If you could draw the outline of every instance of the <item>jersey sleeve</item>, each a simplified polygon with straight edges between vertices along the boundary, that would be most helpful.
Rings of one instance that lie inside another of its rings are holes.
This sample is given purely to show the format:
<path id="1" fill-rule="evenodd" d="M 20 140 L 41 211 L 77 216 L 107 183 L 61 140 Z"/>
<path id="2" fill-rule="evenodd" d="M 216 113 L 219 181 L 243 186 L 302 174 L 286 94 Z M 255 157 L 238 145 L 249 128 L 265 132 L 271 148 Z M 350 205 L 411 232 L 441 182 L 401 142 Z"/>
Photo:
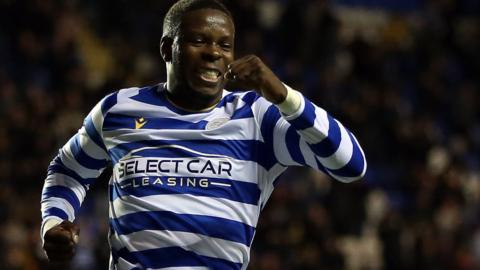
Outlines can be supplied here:
<path id="1" fill-rule="evenodd" d="M 313 103 L 302 95 L 300 105 L 297 111 L 289 115 L 283 115 L 276 106 L 265 101 L 269 105 L 265 109 L 260 123 L 261 133 L 266 144 L 270 144 L 278 163 L 284 166 L 307 166 L 322 171 L 341 182 L 351 182 L 362 178 L 365 174 L 367 165 L 364 153 L 355 136 L 337 120 L 330 115 L 323 109 Z"/>
<path id="2" fill-rule="evenodd" d="M 47 174 L 42 191 L 41 201 L 42 225 L 42 236 L 43 234 L 43 228 L 47 220 L 54 219 L 60 221 L 66 220 L 73 221 L 83 201 L 90 186 L 109 164 L 110 159 L 103 141 L 102 136 L 103 115 L 108 106 L 112 103 L 112 95 L 105 98 L 95 106 L 84 120 L 83 125 L 73 137 L 61 148 L 56 156 L 49 165 Z"/>

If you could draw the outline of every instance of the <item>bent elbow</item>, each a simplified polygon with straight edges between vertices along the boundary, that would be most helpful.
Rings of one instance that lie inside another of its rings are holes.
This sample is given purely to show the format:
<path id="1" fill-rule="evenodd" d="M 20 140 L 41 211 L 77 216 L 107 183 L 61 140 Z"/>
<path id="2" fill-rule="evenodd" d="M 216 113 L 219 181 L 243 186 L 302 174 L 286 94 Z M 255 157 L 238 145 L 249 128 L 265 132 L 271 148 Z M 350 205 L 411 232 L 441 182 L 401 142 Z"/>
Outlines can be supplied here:
<path id="1" fill-rule="evenodd" d="M 350 167 L 347 174 L 338 175 L 333 172 L 329 171 L 330 176 L 339 181 L 345 183 L 349 183 L 360 180 L 365 176 L 367 168 L 367 164 L 365 160 L 364 161 L 360 166 L 358 166 Z"/>

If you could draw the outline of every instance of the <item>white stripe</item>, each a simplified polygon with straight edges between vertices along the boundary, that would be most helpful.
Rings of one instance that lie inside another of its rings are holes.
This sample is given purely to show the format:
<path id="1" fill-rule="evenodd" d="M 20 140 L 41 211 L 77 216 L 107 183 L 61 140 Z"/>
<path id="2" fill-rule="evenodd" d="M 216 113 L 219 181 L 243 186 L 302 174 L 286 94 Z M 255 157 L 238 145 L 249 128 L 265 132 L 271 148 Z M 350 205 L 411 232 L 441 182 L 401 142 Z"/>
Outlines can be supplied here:
<path id="1" fill-rule="evenodd" d="M 273 182 L 280 174 L 284 172 L 287 168 L 277 163 L 269 170 L 267 174 L 262 175 L 259 181 L 259 188 L 261 189 L 261 193 L 260 206 L 263 208 L 265 205 L 274 189 Z"/>
<path id="2" fill-rule="evenodd" d="M 101 102 L 100 102 L 95 105 L 95 106 L 91 111 L 89 115 L 90 115 L 94 126 L 97 132 L 101 137 L 102 132 L 101 127 L 102 129 L 103 123 L 103 117 L 101 109 Z"/>
<path id="3" fill-rule="evenodd" d="M 117 104 L 123 102 L 129 102 L 128 98 L 134 96 L 138 94 L 140 89 L 139 87 L 130 87 L 132 88 L 128 88 L 120 89 L 117 94 Z"/>
<path id="4" fill-rule="evenodd" d="M 45 189 L 52 186 L 61 186 L 69 188 L 76 196 L 81 203 L 86 195 L 86 192 L 83 186 L 76 180 L 66 175 L 59 173 L 55 173 L 47 176 L 43 188 Z"/>
<path id="5" fill-rule="evenodd" d="M 247 204 L 226 199 L 202 196 L 197 196 L 189 194 L 162 194 L 142 197 L 126 196 L 119 197 L 113 201 L 113 207 L 115 210 L 115 218 L 119 218 L 124 215 L 137 212 L 146 211 L 168 211 L 180 214 L 188 214 L 209 216 L 222 218 L 240 222 L 250 226 L 255 227 L 258 220 L 258 206 Z"/>
<path id="6" fill-rule="evenodd" d="M 120 243 L 120 245 L 125 247 L 131 252 L 170 247 L 180 247 L 186 250 L 191 251 L 202 256 L 205 256 L 222 259 L 236 263 L 243 263 L 247 259 L 248 261 L 249 248 L 242 244 L 235 242 L 188 232 L 161 230 L 146 230 L 124 235 L 113 234 L 110 241 Z"/>
<path id="7" fill-rule="evenodd" d="M 69 221 L 73 221 L 75 217 L 74 213 L 74 209 L 72 205 L 66 200 L 62 198 L 58 197 L 49 197 L 46 199 L 42 200 L 41 205 L 41 211 L 42 213 L 51 208 L 55 207 L 63 210 L 67 214 L 68 218 Z"/>
<path id="8" fill-rule="evenodd" d="M 124 259 L 120 257 L 119 256 L 116 266 L 115 270 L 129 270 L 136 267 L 141 267 L 139 264 L 138 266 L 130 263 Z"/>
<path id="9" fill-rule="evenodd" d="M 277 122 L 273 134 L 273 146 L 275 155 L 279 161 L 281 163 L 288 166 L 299 166 L 300 164 L 293 160 L 288 150 L 286 142 L 286 135 L 287 131 L 290 126 L 288 122 L 281 118 Z"/>
<path id="10" fill-rule="evenodd" d="M 211 185 L 222 186 L 227 187 L 231 187 L 231 184 L 222 183 L 214 182 L 210 182 Z"/>
<path id="11" fill-rule="evenodd" d="M 342 167 L 346 165 L 350 160 L 352 156 L 353 152 L 353 145 L 348 134 L 348 131 L 344 128 L 342 124 L 336 120 L 335 120 L 339 126 L 341 133 L 341 139 L 340 144 L 338 148 L 335 153 L 330 156 L 325 158 L 319 157 L 318 158 L 321 164 L 328 169 L 334 170 Z"/>
<path id="12" fill-rule="evenodd" d="M 77 161 L 73 155 L 72 151 L 71 153 L 70 145 L 66 144 L 61 150 L 59 155 L 62 162 L 67 168 L 76 172 L 80 177 L 85 178 L 96 178 L 100 175 L 103 170 L 104 169 L 98 170 L 94 170 L 87 168 L 83 166 Z"/>
<path id="13" fill-rule="evenodd" d="M 300 138 L 299 144 L 301 153 L 304 158 L 306 164 L 312 168 L 317 169 L 318 169 L 318 166 L 315 158 L 315 154 L 313 153 L 311 149 L 303 138 Z"/>
<path id="14" fill-rule="evenodd" d="M 130 156 L 135 156 L 136 153 L 141 151 L 148 150 L 158 149 L 169 148 L 175 148 L 183 150 L 200 156 L 211 158 L 231 159 L 234 159 L 230 157 L 225 155 L 205 153 L 188 148 L 184 146 L 172 144 L 173 145 L 165 145 L 150 147 L 143 147 L 134 149 L 126 155 L 125 155 L 123 159 L 128 158 L 130 158 Z"/>
<path id="15" fill-rule="evenodd" d="M 321 108 L 317 107 L 315 107 L 315 113 L 316 117 L 314 122 L 314 126 L 303 130 L 299 131 L 308 143 L 313 144 L 315 144 L 321 141 L 328 136 L 329 124 L 329 123 L 326 111 Z"/>
<path id="16" fill-rule="evenodd" d="M 222 126 L 220 128 L 204 132 L 206 133 L 201 135 L 204 139 L 217 140 L 256 140 L 263 141 L 259 129 L 258 129 L 254 119 L 251 117 L 247 118 L 236 119 L 230 120 Z M 193 137 L 200 136 L 195 133 L 194 132 Z"/>
<path id="17" fill-rule="evenodd" d="M 82 127 L 78 132 L 80 145 L 83 151 L 89 156 L 96 159 L 109 159 L 109 158 L 106 152 L 101 148 L 91 139 L 86 131 L 85 127 Z"/>
<path id="18" fill-rule="evenodd" d="M 252 118 L 244 118 L 231 120 L 226 123 L 221 128 L 213 130 L 200 130 L 178 129 L 149 129 L 145 128 L 134 130 L 125 128 L 109 131 L 104 131 L 103 134 L 106 139 L 105 142 L 108 149 L 112 148 L 119 144 L 141 140 L 149 139 L 150 140 L 248 140 L 256 140 L 261 136 L 259 131 L 257 130 L 255 122 Z"/>

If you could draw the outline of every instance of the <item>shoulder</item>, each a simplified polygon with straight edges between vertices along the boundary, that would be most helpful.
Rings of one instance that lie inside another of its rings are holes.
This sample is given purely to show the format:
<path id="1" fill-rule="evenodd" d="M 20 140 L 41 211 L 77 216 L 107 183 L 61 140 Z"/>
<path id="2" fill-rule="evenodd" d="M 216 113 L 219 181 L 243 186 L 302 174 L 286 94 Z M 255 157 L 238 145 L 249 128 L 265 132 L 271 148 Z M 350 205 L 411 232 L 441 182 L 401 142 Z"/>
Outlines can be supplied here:
<path id="1" fill-rule="evenodd" d="M 154 85 L 155 86 L 136 87 L 132 87 L 120 89 L 107 95 L 99 102 L 98 106 L 101 110 L 102 114 L 105 115 L 110 109 L 119 104 L 131 101 L 133 99 L 142 95 L 149 94 L 153 93 L 158 86 Z"/>

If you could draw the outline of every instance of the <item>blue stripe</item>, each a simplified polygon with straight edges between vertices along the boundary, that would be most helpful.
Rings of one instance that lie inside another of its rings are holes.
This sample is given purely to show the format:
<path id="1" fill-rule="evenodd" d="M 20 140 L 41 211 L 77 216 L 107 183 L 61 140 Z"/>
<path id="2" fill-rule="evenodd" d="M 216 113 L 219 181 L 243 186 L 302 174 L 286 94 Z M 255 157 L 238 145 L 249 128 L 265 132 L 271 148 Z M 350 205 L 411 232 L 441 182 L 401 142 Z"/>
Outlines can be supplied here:
<path id="1" fill-rule="evenodd" d="M 243 101 L 249 106 L 253 105 L 254 102 L 260 98 L 260 96 L 254 91 L 247 91 L 242 98 Z"/>
<path id="2" fill-rule="evenodd" d="M 278 110 L 275 106 L 271 105 L 264 114 L 260 128 L 261 130 L 262 135 L 265 141 L 270 142 L 271 145 L 273 142 L 273 134 L 275 126 L 277 122 L 280 118 L 281 116 Z"/>
<path id="3" fill-rule="evenodd" d="M 111 247 L 111 254 L 113 263 L 116 264 L 118 263 L 119 254 L 117 254 L 123 250 L 121 250 L 117 251 L 115 248 Z M 111 233 L 113 230 L 111 227 L 110 229 Z M 123 248 L 124 251 L 127 248 Z"/>
<path id="4" fill-rule="evenodd" d="M 106 152 L 106 148 L 100 135 L 97 131 L 93 123 L 93 119 L 92 121 L 91 115 L 88 115 L 85 120 L 84 123 L 85 129 L 88 135 L 92 140 L 94 142 L 101 148 Z"/>
<path id="5" fill-rule="evenodd" d="M 115 163 L 131 151 L 143 147 L 155 147 L 173 145 L 182 146 L 186 148 L 206 154 L 212 154 L 228 156 L 236 159 L 252 161 L 256 162 L 267 170 L 271 168 L 275 162 L 272 145 L 268 146 L 260 141 L 252 140 L 144 140 L 140 141 L 120 144 L 109 150 L 109 153 Z M 178 154 L 184 151 L 177 148 L 170 147 L 172 148 L 163 148 L 166 150 Z M 177 157 L 183 157 L 181 156 L 177 155 Z"/>
<path id="6" fill-rule="evenodd" d="M 208 122 L 203 120 L 195 123 L 176 119 L 172 118 L 152 118 L 145 118 L 145 123 L 142 127 L 142 129 L 181 129 L 200 130 L 204 130 L 206 125 Z M 109 131 L 124 128 L 135 129 L 135 122 L 140 116 L 137 117 L 133 116 L 111 113 L 108 113 L 104 119 L 103 130 Z"/>
<path id="7" fill-rule="evenodd" d="M 135 122 L 136 118 L 131 116 L 124 115 L 112 113 L 107 113 L 104 118 L 103 127 L 102 127 L 104 131 L 120 129 L 120 128 L 124 128 L 135 129 Z"/>
<path id="8" fill-rule="evenodd" d="M 121 257 L 133 264 L 140 264 L 144 268 L 155 268 L 178 267 L 191 267 L 202 266 L 207 267 L 210 269 L 241 269 L 242 264 L 232 262 L 222 259 L 199 255 L 191 251 L 186 250 L 180 247 L 168 247 L 164 248 L 161 248 L 132 252 L 123 249 L 117 252 L 117 256 Z"/>
<path id="9" fill-rule="evenodd" d="M 69 146 L 72 153 L 76 161 L 79 163 L 83 166 L 87 168 L 95 170 L 99 170 L 103 168 L 107 165 L 107 160 L 103 159 L 96 159 L 92 157 L 85 153 L 81 147 L 80 142 L 80 135 L 78 134 L 74 136 L 70 142 Z"/>
<path id="10" fill-rule="evenodd" d="M 110 187 L 112 191 L 112 195 L 110 199 L 114 200 L 121 196 L 130 196 L 141 197 L 153 195 L 168 194 L 190 194 L 200 196 L 204 196 L 222 198 L 247 204 L 255 205 L 259 202 L 261 192 L 257 184 L 227 179 L 200 177 L 196 177 L 196 186 L 197 187 L 187 186 L 187 178 L 191 179 L 195 177 L 158 176 L 149 176 L 148 185 L 143 186 L 142 183 L 144 177 L 136 177 L 124 180 L 119 184 L 114 184 L 118 187 Z M 199 187 L 199 179 L 208 179 L 209 184 L 208 187 Z M 175 178 L 178 185 L 172 186 L 168 186 L 168 178 Z M 224 186 L 212 185 L 211 182 L 231 185 L 230 187 Z M 183 178 L 182 182 L 183 186 L 180 186 L 180 178 Z M 161 183 L 158 181 L 154 184 L 158 177 L 161 181 Z M 137 187 L 133 187 L 133 182 Z"/>
<path id="11" fill-rule="evenodd" d="M 51 207 L 43 211 L 42 215 L 42 219 L 44 219 L 47 217 L 51 216 L 55 216 L 60 218 L 63 220 L 68 220 L 68 216 L 66 212 L 63 210 L 59 208 L 55 207 Z"/>
<path id="12" fill-rule="evenodd" d="M 195 123 L 169 118 L 146 118 L 148 122 L 147 122 L 143 128 L 160 129 L 175 129 L 196 130 L 204 130 L 208 122 L 204 120 Z"/>
<path id="13" fill-rule="evenodd" d="M 180 214 L 164 211 L 143 211 L 125 215 L 119 218 L 110 219 L 110 223 L 119 236 L 145 230 L 165 230 L 189 232 L 236 242 L 249 246 L 254 236 L 255 228 L 239 222 L 223 218 L 199 215 Z"/>
<path id="14" fill-rule="evenodd" d="M 348 132 L 353 145 L 353 151 L 352 156 L 349 162 L 343 167 L 339 169 L 332 170 L 328 169 L 330 172 L 338 176 L 347 177 L 353 177 L 360 176 L 363 171 L 365 165 L 365 161 L 359 147 L 355 141 L 352 134 Z"/>
<path id="15" fill-rule="evenodd" d="M 263 138 L 265 142 L 265 146 L 262 152 L 259 153 L 264 157 L 266 164 L 271 165 L 267 169 L 271 168 L 277 161 L 277 160 L 274 154 L 273 143 L 273 133 L 277 122 L 281 117 L 280 113 L 277 108 L 273 105 L 271 105 L 264 114 L 264 116 L 260 125 L 260 130 Z"/>
<path id="16" fill-rule="evenodd" d="M 87 185 L 93 184 L 94 183 L 96 179 L 94 178 L 83 178 L 74 171 L 65 166 L 61 160 L 59 156 L 58 156 L 49 164 L 47 175 L 50 175 L 56 173 L 60 173 L 68 176 L 74 179 L 86 189 L 87 189 Z"/>
<path id="17" fill-rule="evenodd" d="M 220 102 L 215 106 L 218 108 L 223 107 L 227 105 L 227 103 L 231 103 L 238 98 L 238 94 L 236 93 L 230 93 L 228 94 L 220 100 Z"/>
<path id="18" fill-rule="evenodd" d="M 105 115 L 110 108 L 117 104 L 117 98 L 118 92 L 115 92 L 111 94 L 107 96 L 106 96 L 101 104 L 101 107 L 102 115 Z"/>
<path id="19" fill-rule="evenodd" d="M 328 157 L 335 153 L 340 145 L 341 139 L 341 133 L 340 128 L 337 122 L 328 114 L 329 127 L 328 136 L 318 143 L 310 146 L 312 150 L 317 156 L 324 157 Z"/>
<path id="20" fill-rule="evenodd" d="M 232 119 L 238 119 L 249 118 L 253 117 L 253 113 L 251 107 L 247 105 L 244 105 L 244 106 L 236 110 L 233 114 L 231 118 Z"/>
<path id="21" fill-rule="evenodd" d="M 300 136 L 296 130 L 293 126 L 290 126 L 287 131 L 286 136 L 286 145 L 289 153 L 293 160 L 300 164 L 305 165 L 305 160 L 301 151 L 300 146 Z"/>
<path id="22" fill-rule="evenodd" d="M 62 198 L 66 200 L 71 204 L 75 211 L 75 212 L 78 210 L 80 206 L 80 202 L 74 192 L 70 189 L 66 187 L 62 186 L 50 186 L 43 190 L 42 195 L 42 200 L 44 200 L 51 197 L 57 197 Z"/>
<path id="23" fill-rule="evenodd" d="M 297 117 L 295 119 L 289 120 L 289 123 L 293 125 L 297 130 L 301 130 L 315 126 L 314 125 L 314 124 L 316 116 L 315 112 L 315 108 L 311 102 L 308 99 L 304 98 L 305 106 L 303 112 Z"/>
<path id="24" fill-rule="evenodd" d="M 163 93 L 161 95 L 157 92 L 158 86 L 150 86 L 148 87 L 144 87 L 140 89 L 137 95 L 130 97 L 131 99 L 144 103 L 157 106 L 165 106 L 164 102 L 162 102 L 163 97 Z"/>

